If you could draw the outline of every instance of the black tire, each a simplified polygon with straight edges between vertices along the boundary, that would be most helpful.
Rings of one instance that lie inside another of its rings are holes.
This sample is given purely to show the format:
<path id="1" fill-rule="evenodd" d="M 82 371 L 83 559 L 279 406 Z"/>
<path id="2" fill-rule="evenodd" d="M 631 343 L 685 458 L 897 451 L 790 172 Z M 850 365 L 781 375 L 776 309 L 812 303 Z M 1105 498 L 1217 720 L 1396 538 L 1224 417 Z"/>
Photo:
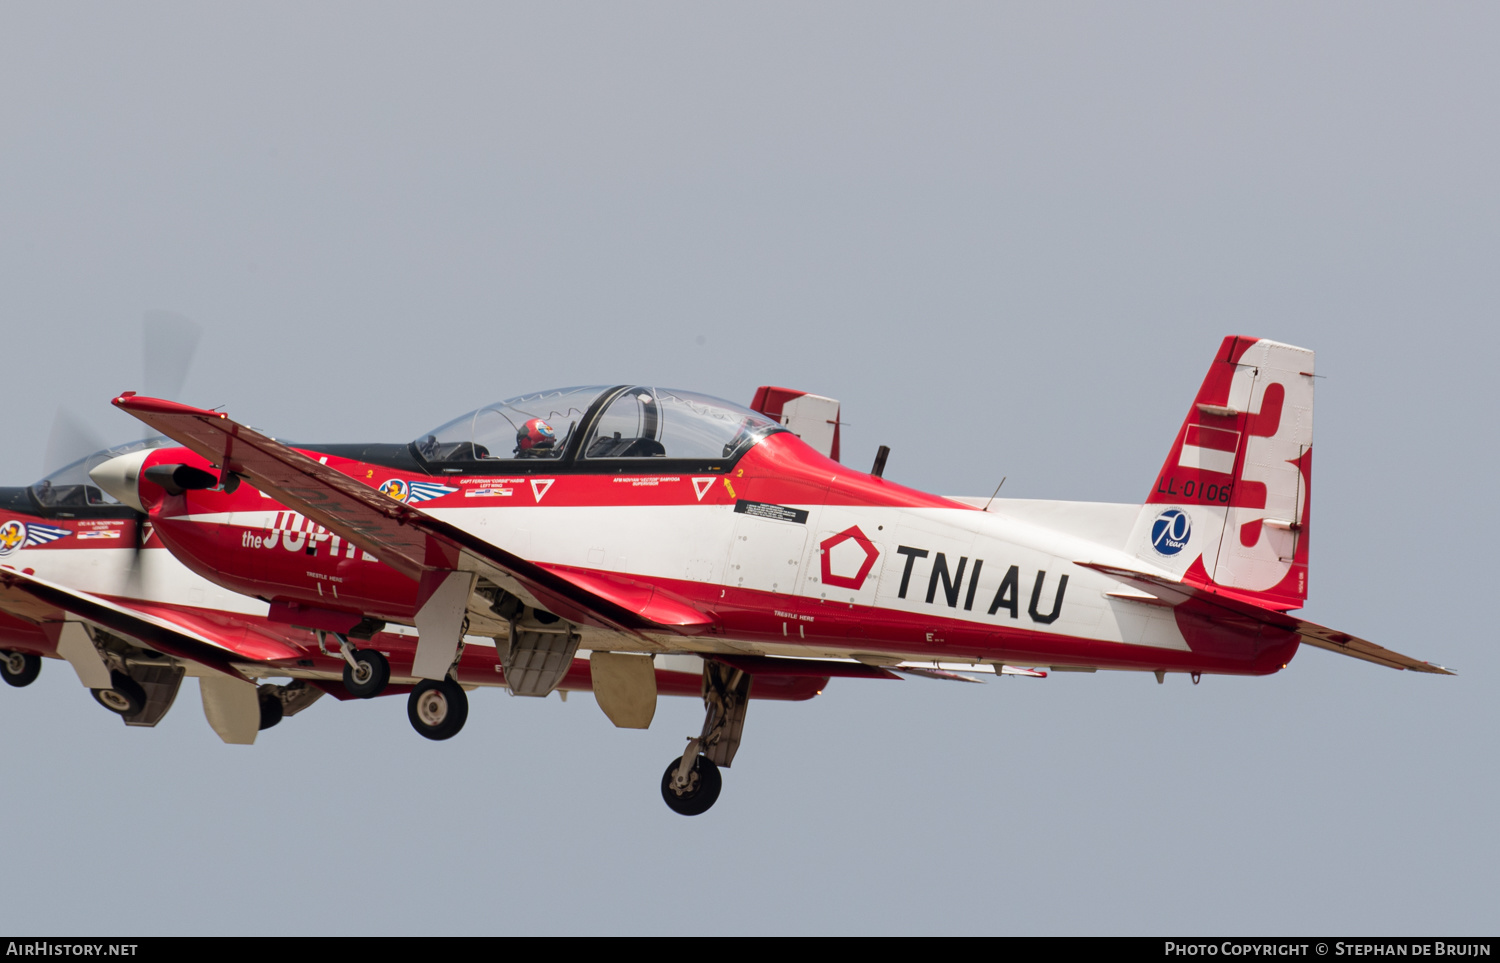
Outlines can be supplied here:
<path id="1" fill-rule="evenodd" d="M 127 717 L 137 713 L 145 706 L 146 698 L 144 690 L 135 680 L 120 672 L 114 670 L 111 674 L 111 689 L 91 689 L 94 698 L 105 708 L 119 715 Z"/>
<path id="2" fill-rule="evenodd" d="M 388 660 L 379 651 L 359 649 L 353 653 L 353 659 L 362 666 L 361 671 L 357 674 L 352 666 L 346 662 L 343 671 L 343 684 L 349 693 L 360 698 L 372 698 L 380 694 L 387 686 L 390 676 L 390 668 Z"/>
<path id="3" fill-rule="evenodd" d="M 275 726 L 284 718 L 284 706 L 280 698 L 269 693 L 262 693 L 259 698 L 260 715 L 259 730 L 265 730 Z"/>
<path id="4" fill-rule="evenodd" d="M 441 681 L 423 680 L 414 687 L 408 699 L 408 716 L 413 728 L 424 737 L 433 740 L 445 740 L 454 736 L 464 727 L 468 713 L 468 700 L 463 688 L 449 678 Z"/>
<path id="5" fill-rule="evenodd" d="M 22 687 L 29 685 L 38 677 L 41 667 L 41 658 L 34 654 L 18 652 L 0 652 L 0 677 L 11 686 Z"/>
<path id="6" fill-rule="evenodd" d="M 661 786 L 662 796 L 669 808 L 678 814 L 690 816 L 702 814 L 714 805 L 722 789 L 722 777 L 716 764 L 700 755 L 695 760 L 689 789 L 679 794 L 672 786 L 673 778 L 681 762 L 681 757 L 675 758 L 668 766 L 663 776 Z"/>

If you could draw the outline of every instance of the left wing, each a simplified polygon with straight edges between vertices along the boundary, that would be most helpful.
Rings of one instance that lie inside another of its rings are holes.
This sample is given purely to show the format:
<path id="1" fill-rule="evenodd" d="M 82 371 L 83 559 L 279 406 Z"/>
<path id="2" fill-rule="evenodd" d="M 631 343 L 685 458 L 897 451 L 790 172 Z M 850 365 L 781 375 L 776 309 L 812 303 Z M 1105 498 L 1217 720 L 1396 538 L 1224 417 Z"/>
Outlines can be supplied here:
<path id="1" fill-rule="evenodd" d="M 476 572 L 509 592 L 573 622 L 630 634 L 652 631 L 695 634 L 708 630 L 715 620 L 686 601 L 656 587 L 623 576 L 573 571 L 564 566 L 541 565 L 513 554 L 419 510 L 229 418 L 223 413 L 127 394 L 115 399 L 114 404 L 225 470 L 245 478 L 262 491 L 378 557 L 382 561 L 427 587 L 441 585 L 447 573 Z"/>
<path id="2" fill-rule="evenodd" d="M 140 610 L 7 568 L 0 568 L 0 610 L 37 624 L 59 623 L 58 654 L 72 665 L 84 685 L 95 690 L 114 687 L 112 669 L 79 626 L 80 622 L 96 626 L 139 646 L 211 670 L 198 678 L 205 714 L 212 728 L 226 744 L 254 744 L 261 716 L 259 688 L 234 667 L 232 663 L 296 657 L 298 653 L 288 646 L 246 631 L 226 631 L 222 625 L 187 625 L 161 614 Z M 154 725 L 173 703 L 182 675 L 177 673 L 163 702 L 153 695 L 144 708 L 124 717 L 127 725 Z"/>
<path id="3" fill-rule="evenodd" d="M 233 638 L 220 638 L 179 624 L 171 620 L 7 568 L 0 568 L 0 609 L 34 623 L 66 621 L 69 615 L 134 641 L 142 646 L 176 658 L 197 663 L 238 679 L 245 678 L 231 665 L 235 661 L 266 658 L 264 652 L 249 656 L 236 650 Z"/>

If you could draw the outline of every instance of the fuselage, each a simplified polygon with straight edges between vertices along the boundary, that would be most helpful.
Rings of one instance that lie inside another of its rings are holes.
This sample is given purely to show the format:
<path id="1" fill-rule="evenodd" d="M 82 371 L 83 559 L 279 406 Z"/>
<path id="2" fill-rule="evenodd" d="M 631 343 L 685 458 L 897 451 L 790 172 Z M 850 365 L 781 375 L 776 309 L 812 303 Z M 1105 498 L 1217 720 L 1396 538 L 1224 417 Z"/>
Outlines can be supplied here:
<path id="1" fill-rule="evenodd" d="M 1121 547 L 1005 514 L 914 490 L 849 468 L 821 455 L 787 432 L 769 434 L 730 462 L 684 465 L 640 459 L 600 462 L 574 458 L 444 470 L 391 446 L 370 446 L 387 457 L 350 457 L 345 447 L 304 453 L 509 552 L 565 574 L 619 576 L 713 617 L 703 630 L 649 633 L 629 644 L 636 651 L 731 652 L 885 660 L 1016 663 L 1068 667 L 1264 674 L 1283 668 L 1298 648 L 1296 633 L 1183 604 L 1155 605 L 1081 562 L 1150 570 L 1151 564 Z M 417 584 L 356 546 L 245 484 L 233 492 L 193 490 L 170 496 L 144 482 L 141 489 L 161 539 L 196 573 L 224 588 L 267 602 L 412 624 L 418 608 Z M 152 452 L 145 464 L 209 465 L 186 448 Z M 584 648 L 621 648 L 619 639 L 584 628 Z"/>
<path id="2" fill-rule="evenodd" d="M 0 489 L 0 568 L 11 568 L 166 622 L 225 644 L 224 660 L 251 678 L 299 678 L 313 681 L 329 692 L 342 693 L 343 660 L 335 649 L 321 647 L 313 631 L 272 616 L 269 605 L 254 594 L 235 590 L 232 582 L 212 577 L 191 553 L 183 552 L 186 565 L 162 544 L 163 530 L 153 525 L 137 526 L 134 512 L 122 505 L 87 502 L 58 506 L 41 505 L 25 488 Z M 57 658 L 60 623 L 42 611 L 28 611 L 39 620 L 29 620 L 0 611 L 0 649 Z M 472 636 L 453 672 L 458 681 L 469 686 L 501 686 L 505 681 L 492 640 Z M 417 642 L 416 631 L 396 623 L 364 643 L 384 653 L 392 665 L 395 680 L 407 685 Z M 695 659 L 658 667 L 657 684 L 663 695 L 697 696 L 700 670 Z M 760 688 L 759 698 L 797 701 L 813 697 L 823 680 L 777 680 Z M 564 690 L 588 690 L 592 686 L 586 659 L 578 659 L 558 687 Z M 168 652 L 193 676 L 212 671 L 186 653 Z M 395 574 L 381 566 L 373 567 L 383 574 Z"/>

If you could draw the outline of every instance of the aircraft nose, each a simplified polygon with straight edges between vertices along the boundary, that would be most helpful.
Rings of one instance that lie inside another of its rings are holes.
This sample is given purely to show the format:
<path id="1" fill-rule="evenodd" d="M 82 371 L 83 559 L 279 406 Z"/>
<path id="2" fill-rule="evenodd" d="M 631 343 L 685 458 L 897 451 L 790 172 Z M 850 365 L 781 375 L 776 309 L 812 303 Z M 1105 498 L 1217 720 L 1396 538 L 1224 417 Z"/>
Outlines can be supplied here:
<path id="1" fill-rule="evenodd" d="M 124 504 L 144 513 L 145 509 L 140 499 L 138 487 L 142 464 L 153 453 L 153 449 L 145 449 L 112 458 L 94 467 L 89 474 L 94 483 Z"/>

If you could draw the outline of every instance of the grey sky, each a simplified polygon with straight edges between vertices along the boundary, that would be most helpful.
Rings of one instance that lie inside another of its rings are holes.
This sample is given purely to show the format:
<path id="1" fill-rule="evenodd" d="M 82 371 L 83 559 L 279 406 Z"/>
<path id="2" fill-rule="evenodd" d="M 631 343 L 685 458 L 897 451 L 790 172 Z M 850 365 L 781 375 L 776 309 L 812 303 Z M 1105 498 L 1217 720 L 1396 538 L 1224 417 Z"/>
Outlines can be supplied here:
<path id="1" fill-rule="evenodd" d="M 1319 351 L 1310 618 L 1460 670 L 1456 680 L 1397 673 L 1309 649 L 1270 679 L 1168 679 L 1106 673 L 970 685 L 836 681 L 810 704 L 752 706 L 742 750 L 710 815 L 673 817 L 656 791 L 661 771 L 702 717 L 691 701 L 664 702 L 649 733 L 615 731 L 587 697 L 537 702 L 481 691 L 461 737 L 432 745 L 410 731 L 402 698 L 316 706 L 244 748 L 219 745 L 189 689 L 157 730 L 125 730 L 56 662 L 32 688 L 0 692 L 7 826 L 0 927 L 36 933 L 1494 933 L 1497 929 L 1496 657 L 1489 605 L 1495 571 L 1493 380 L 1499 281 L 1496 8 L 1479 4 L 801 5 L 3 4 L 0 11 L 0 322 L 5 336 L 7 485 L 39 476 L 53 411 L 63 404 L 111 441 L 139 433 L 107 400 L 141 382 L 141 315 L 165 308 L 202 322 L 206 333 L 181 397 L 297 440 L 405 440 L 483 402 L 550 385 L 632 381 L 682 386 L 747 402 L 756 384 L 794 385 L 844 400 L 846 462 L 860 466 L 891 444 L 889 477 L 938 492 L 1041 497 L 1141 501 L 1222 335 L 1268 336 Z"/>

